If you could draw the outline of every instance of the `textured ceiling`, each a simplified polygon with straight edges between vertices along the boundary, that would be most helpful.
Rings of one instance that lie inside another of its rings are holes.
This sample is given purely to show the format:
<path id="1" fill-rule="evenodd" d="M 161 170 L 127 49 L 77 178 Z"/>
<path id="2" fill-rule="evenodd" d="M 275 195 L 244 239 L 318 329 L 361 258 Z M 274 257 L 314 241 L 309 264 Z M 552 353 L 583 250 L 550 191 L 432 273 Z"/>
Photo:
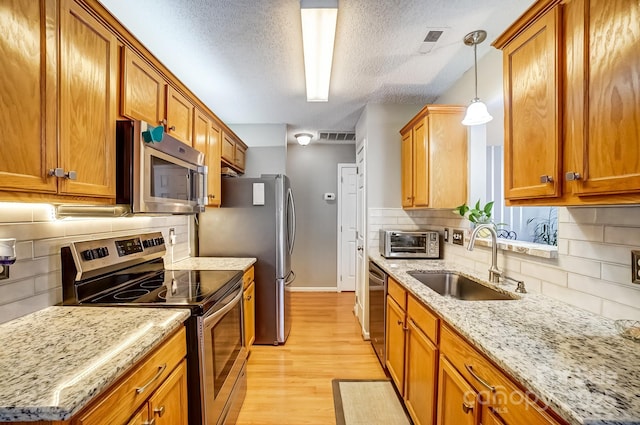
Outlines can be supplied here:
<path id="1" fill-rule="evenodd" d="M 531 4 L 534 0 L 340 0 L 329 103 L 307 103 L 305 93 L 299 0 L 100 0 L 141 42 L 224 121 L 231 124 L 286 123 L 290 141 L 298 131 L 353 130 L 366 102 L 424 104 L 433 101 L 473 65 L 473 51 L 461 42 L 465 34 L 477 28 L 488 32 L 487 41 L 478 46 L 479 58 L 491 48 L 490 43 Z M 420 55 L 419 50 L 429 27 L 447 28 L 431 53 Z"/>

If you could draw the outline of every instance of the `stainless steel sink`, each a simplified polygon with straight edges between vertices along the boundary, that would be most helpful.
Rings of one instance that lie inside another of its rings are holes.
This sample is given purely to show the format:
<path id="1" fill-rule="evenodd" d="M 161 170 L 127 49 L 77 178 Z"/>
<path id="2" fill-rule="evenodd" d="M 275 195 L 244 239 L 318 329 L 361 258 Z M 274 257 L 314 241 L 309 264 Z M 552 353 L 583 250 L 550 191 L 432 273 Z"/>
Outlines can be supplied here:
<path id="1" fill-rule="evenodd" d="M 439 294 L 462 300 L 476 301 L 481 300 L 514 300 L 518 298 L 509 294 L 495 290 L 467 277 L 454 272 L 434 272 L 415 270 L 407 273 Z"/>

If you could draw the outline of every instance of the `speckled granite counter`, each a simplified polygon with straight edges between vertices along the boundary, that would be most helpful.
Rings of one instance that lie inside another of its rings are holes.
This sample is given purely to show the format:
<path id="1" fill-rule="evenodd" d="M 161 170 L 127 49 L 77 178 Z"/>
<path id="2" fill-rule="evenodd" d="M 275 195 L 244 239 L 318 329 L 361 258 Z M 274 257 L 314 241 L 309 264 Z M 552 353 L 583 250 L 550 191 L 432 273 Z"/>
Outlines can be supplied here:
<path id="1" fill-rule="evenodd" d="M 463 268 L 458 265 L 440 260 L 388 260 L 378 255 L 370 255 L 373 260 L 471 342 L 482 352 L 571 424 L 640 425 L 640 344 L 625 339 L 617 335 L 612 321 L 538 294 L 517 294 L 520 300 L 504 301 L 463 301 L 441 296 L 410 276 L 407 271 L 416 269 L 431 270 L 454 270 L 486 281 L 487 276 Z M 513 293 L 516 285 L 500 283 L 499 288 Z"/>
<path id="2" fill-rule="evenodd" d="M 0 421 L 67 420 L 96 395 L 111 384 L 130 367 L 159 344 L 163 338 L 179 327 L 190 315 L 189 310 L 173 309 L 129 308 L 68 307 L 54 306 L 0 325 Z"/>
<path id="3" fill-rule="evenodd" d="M 171 263 L 164 264 L 166 269 L 183 270 L 187 269 L 208 270 L 238 270 L 245 271 L 251 267 L 256 262 L 256 258 L 215 257 L 191 257 Z"/>

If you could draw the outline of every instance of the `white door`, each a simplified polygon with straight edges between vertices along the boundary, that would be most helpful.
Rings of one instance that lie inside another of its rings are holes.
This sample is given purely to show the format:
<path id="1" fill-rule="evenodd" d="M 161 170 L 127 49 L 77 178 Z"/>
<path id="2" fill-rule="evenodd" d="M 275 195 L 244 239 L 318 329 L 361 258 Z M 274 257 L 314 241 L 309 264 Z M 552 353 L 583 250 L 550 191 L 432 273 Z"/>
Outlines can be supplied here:
<path id="1" fill-rule="evenodd" d="M 356 210 L 356 301 L 355 312 L 361 324 L 364 339 L 369 339 L 368 325 L 369 326 L 367 293 L 368 294 L 367 270 L 368 270 L 366 247 L 367 228 L 366 189 L 365 169 L 366 139 L 357 142 L 356 149 L 357 181 Z"/>
<path id="2" fill-rule="evenodd" d="M 338 291 L 355 291 L 356 287 L 356 206 L 357 184 L 356 164 L 338 164 L 338 237 Z"/>

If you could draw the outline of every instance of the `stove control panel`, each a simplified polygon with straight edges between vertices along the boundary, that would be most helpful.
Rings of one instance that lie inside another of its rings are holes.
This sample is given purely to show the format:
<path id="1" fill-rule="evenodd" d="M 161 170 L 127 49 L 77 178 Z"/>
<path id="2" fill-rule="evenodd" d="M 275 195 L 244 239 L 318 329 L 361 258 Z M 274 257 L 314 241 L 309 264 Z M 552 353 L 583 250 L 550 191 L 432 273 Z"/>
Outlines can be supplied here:
<path id="1" fill-rule="evenodd" d="M 136 234 L 95 240 L 72 242 L 70 248 L 77 273 L 76 281 L 103 273 L 118 267 L 124 267 L 162 257 L 166 253 L 165 240 L 161 232 L 150 232 L 152 233 Z"/>

